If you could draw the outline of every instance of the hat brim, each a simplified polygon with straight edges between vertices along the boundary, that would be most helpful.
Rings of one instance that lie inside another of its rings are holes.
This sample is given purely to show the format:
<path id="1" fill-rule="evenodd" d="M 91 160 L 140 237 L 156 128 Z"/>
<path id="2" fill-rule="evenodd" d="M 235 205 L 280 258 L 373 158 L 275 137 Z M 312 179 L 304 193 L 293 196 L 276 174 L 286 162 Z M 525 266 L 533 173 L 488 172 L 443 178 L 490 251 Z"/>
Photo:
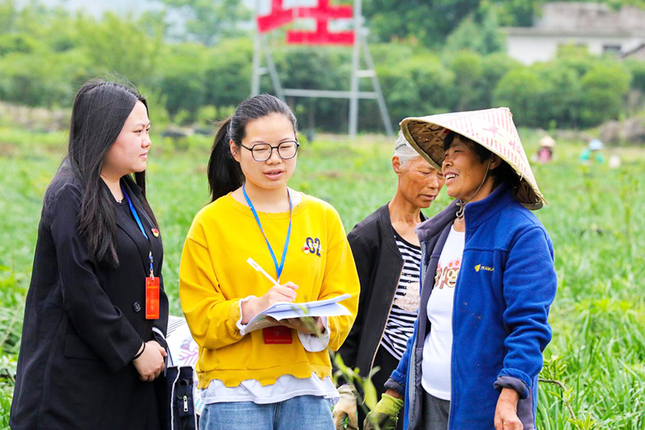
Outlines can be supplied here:
<path id="1" fill-rule="evenodd" d="M 510 111 L 506 107 L 486 110 L 434 115 L 425 117 L 413 117 L 404 119 L 400 124 L 402 132 L 411 145 L 427 160 L 440 171 L 444 156 L 443 142 L 447 134 L 451 131 L 463 136 L 483 146 L 498 156 L 511 166 L 520 179 L 518 188 L 514 190 L 515 198 L 523 205 L 529 209 L 534 210 L 540 209 L 546 201 L 538 187 L 529 163 L 514 125 Z"/>

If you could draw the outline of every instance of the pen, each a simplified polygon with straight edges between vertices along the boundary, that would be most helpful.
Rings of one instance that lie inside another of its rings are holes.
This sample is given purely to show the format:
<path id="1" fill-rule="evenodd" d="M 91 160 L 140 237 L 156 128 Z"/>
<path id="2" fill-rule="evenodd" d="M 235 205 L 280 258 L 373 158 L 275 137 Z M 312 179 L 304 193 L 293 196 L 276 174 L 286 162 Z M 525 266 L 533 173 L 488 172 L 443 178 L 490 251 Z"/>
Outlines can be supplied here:
<path id="1" fill-rule="evenodd" d="M 272 282 L 274 286 L 280 286 L 280 284 L 275 280 L 260 266 L 251 258 L 247 258 L 247 263 L 253 267 L 256 271 L 258 271 L 264 275 L 268 280 Z"/>

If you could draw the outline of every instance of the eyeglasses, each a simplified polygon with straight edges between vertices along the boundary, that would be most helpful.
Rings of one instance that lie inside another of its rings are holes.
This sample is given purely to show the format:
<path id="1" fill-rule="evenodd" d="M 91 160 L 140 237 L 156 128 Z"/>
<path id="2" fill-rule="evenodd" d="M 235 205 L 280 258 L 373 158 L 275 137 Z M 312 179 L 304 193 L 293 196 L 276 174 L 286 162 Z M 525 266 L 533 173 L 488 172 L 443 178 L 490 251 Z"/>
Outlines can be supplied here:
<path id="1" fill-rule="evenodd" d="M 254 160 L 260 162 L 266 161 L 271 158 L 273 150 L 276 149 L 279 156 L 284 160 L 294 158 L 298 152 L 299 144 L 297 141 L 284 141 L 276 146 L 272 146 L 267 143 L 258 143 L 249 148 L 243 145 L 240 146 L 250 151 Z"/>

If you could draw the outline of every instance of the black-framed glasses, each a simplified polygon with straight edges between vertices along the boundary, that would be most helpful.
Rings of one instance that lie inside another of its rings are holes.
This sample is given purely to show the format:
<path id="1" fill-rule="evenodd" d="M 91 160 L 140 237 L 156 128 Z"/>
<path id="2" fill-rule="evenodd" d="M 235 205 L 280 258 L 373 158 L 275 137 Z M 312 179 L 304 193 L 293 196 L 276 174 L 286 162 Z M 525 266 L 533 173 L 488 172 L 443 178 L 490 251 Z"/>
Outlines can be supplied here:
<path id="1" fill-rule="evenodd" d="M 272 146 L 267 143 L 259 143 L 255 144 L 251 147 L 244 146 L 243 144 L 240 146 L 250 151 L 254 160 L 260 162 L 268 160 L 272 155 L 273 149 L 277 150 L 278 155 L 284 160 L 294 158 L 298 151 L 300 144 L 296 141 L 284 141 L 276 146 Z"/>

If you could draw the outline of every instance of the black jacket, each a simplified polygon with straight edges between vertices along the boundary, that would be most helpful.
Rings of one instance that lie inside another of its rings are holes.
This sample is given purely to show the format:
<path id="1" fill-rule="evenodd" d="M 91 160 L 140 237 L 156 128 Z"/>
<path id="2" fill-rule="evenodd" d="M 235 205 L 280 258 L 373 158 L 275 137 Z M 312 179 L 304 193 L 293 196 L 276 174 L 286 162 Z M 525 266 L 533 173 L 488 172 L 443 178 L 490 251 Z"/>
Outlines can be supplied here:
<path id="1" fill-rule="evenodd" d="M 396 291 L 403 268 L 403 259 L 396 244 L 387 203 L 357 224 L 348 235 L 348 240 L 351 246 L 359 277 L 361 288 L 357 318 L 345 342 L 339 351 L 345 364 L 351 368 L 358 367 L 361 376 L 367 376 L 373 366 L 375 357 L 381 341 L 395 296 Z"/>
<path id="2" fill-rule="evenodd" d="M 77 219 L 80 210 L 81 186 L 64 167 L 55 177 L 45 195 L 30 287 L 27 297 L 23 330 L 10 423 L 12 429 L 150 429 L 159 427 L 155 383 L 141 382 L 132 361 L 143 341 L 157 339 L 164 347 L 169 303 L 162 288 L 160 295 L 160 320 L 145 320 L 145 279 L 149 272 L 148 253 L 153 250 L 155 276 L 161 276 L 163 254 L 161 238 L 151 233 L 154 226 L 143 210 L 141 191 L 133 182 L 121 181 L 133 202 L 150 239 L 146 240 L 134 220 L 125 201 L 125 207 L 114 202 L 116 221 L 116 248 L 120 263 L 117 269 L 98 261 L 87 251 L 85 243 L 79 234 Z"/>

